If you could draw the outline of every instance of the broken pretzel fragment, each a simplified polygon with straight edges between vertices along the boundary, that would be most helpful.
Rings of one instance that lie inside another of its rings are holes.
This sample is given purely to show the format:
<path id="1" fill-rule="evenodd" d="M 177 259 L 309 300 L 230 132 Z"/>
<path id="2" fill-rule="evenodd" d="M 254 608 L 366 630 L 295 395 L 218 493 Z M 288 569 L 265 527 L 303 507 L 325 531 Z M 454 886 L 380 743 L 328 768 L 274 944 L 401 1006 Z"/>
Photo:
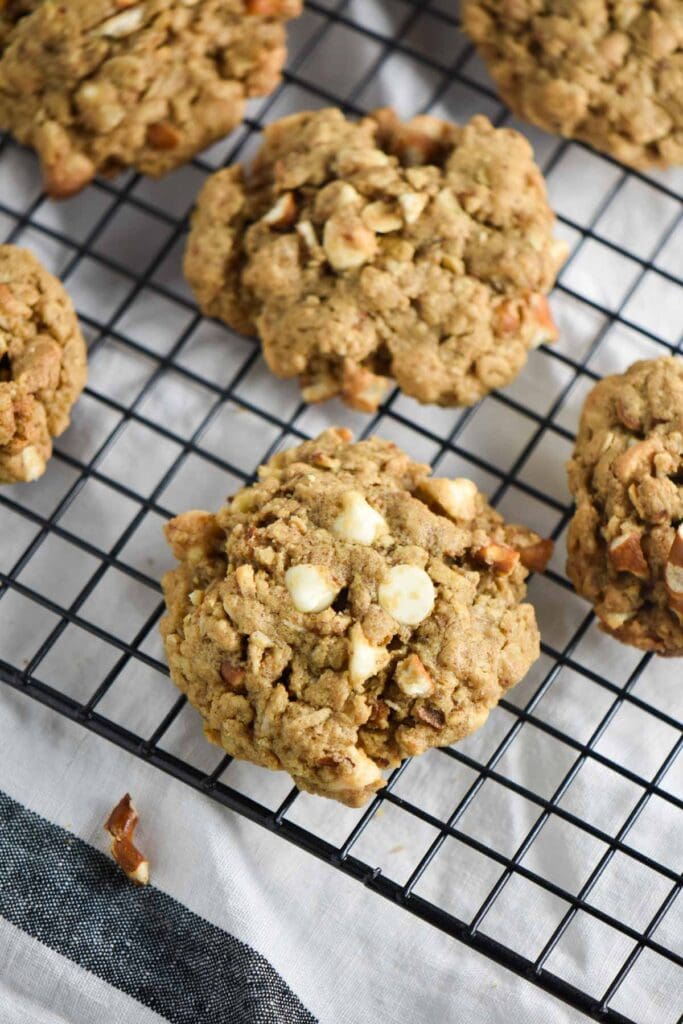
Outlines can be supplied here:
<path id="1" fill-rule="evenodd" d="M 681 623 L 683 623 L 683 524 L 679 524 L 676 535 L 669 553 L 665 569 L 665 581 L 669 606 Z"/>
<path id="2" fill-rule="evenodd" d="M 515 549 L 503 544 L 493 543 L 489 543 L 476 550 L 475 557 L 478 561 L 483 563 L 492 568 L 496 574 L 506 576 L 511 574 L 520 558 L 520 553 Z"/>
<path id="3" fill-rule="evenodd" d="M 445 715 L 441 709 L 430 704 L 424 704 L 414 709 L 413 714 L 414 718 L 420 722 L 438 730 L 443 729 L 446 722 Z"/>
<path id="4" fill-rule="evenodd" d="M 554 544 L 552 540 L 548 539 L 542 539 L 532 544 L 525 546 L 519 549 L 520 561 L 530 572 L 541 573 L 546 569 L 554 550 Z"/>
<path id="5" fill-rule="evenodd" d="M 147 885 L 149 881 L 149 863 L 146 857 L 138 850 L 133 841 L 134 833 L 139 820 L 138 814 L 132 802 L 130 794 L 126 793 L 112 811 L 103 827 L 112 837 L 111 847 L 112 857 L 130 880 L 141 885 Z"/>
<path id="6" fill-rule="evenodd" d="M 642 579 L 647 579 L 649 575 L 649 568 L 642 549 L 640 534 L 636 532 L 630 532 L 619 535 L 609 543 L 608 556 L 613 568 L 618 572 L 628 572 Z"/>

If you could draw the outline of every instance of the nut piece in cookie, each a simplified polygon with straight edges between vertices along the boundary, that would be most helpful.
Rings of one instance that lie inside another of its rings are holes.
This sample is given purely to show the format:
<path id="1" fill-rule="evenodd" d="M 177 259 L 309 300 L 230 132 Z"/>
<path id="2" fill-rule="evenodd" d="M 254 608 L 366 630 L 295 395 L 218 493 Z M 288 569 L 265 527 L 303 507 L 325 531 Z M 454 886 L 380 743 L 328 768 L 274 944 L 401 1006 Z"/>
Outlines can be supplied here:
<path id="1" fill-rule="evenodd" d="M 508 526 L 468 480 L 436 480 L 392 443 L 375 438 L 352 445 L 348 431 L 335 428 L 274 458 L 260 469 L 258 483 L 244 489 L 214 515 L 193 510 L 170 520 L 166 533 L 180 564 L 163 578 L 167 613 L 161 625 L 172 678 L 203 716 L 207 736 L 231 754 L 271 769 L 288 771 L 299 788 L 357 807 L 384 785 L 383 773 L 406 757 L 455 742 L 480 726 L 505 691 L 521 679 L 539 654 L 539 637 L 533 610 L 524 600 L 527 571 L 518 552 L 543 543 L 537 535 L 521 526 Z"/>
<path id="2" fill-rule="evenodd" d="M 42 165 L 47 193 L 58 199 L 80 191 L 97 173 L 111 175 L 130 166 L 155 178 L 179 166 L 241 122 L 248 97 L 267 94 L 277 85 L 286 54 L 284 23 L 301 12 L 301 0 L 85 0 L 55 1 L 14 0 L 0 19 L 0 126 L 37 152 Z"/>
<path id="3" fill-rule="evenodd" d="M 596 385 L 585 402 L 573 457 L 568 464 L 569 482 L 577 507 L 569 529 L 567 573 L 579 593 L 593 603 L 603 629 L 626 643 L 666 655 L 683 655 L 683 360 L 668 357 L 634 363 L 624 374 L 607 377 Z"/>
<path id="4" fill-rule="evenodd" d="M 202 310 L 244 333 L 259 334 L 270 369 L 281 378 L 299 377 L 305 400 L 315 403 L 337 395 L 353 408 L 371 413 L 382 402 L 392 381 L 420 402 L 468 406 L 517 376 L 532 349 L 558 337 L 546 297 L 567 254 L 566 244 L 553 238 L 554 217 L 548 205 L 544 182 L 527 141 L 512 129 L 496 129 L 482 116 L 461 127 L 423 115 L 405 123 L 385 109 L 354 124 L 333 108 L 289 117 L 266 127 L 263 145 L 251 168 L 231 167 L 211 176 L 200 194 L 185 255 L 185 273 Z"/>
<path id="5" fill-rule="evenodd" d="M 61 435 L 69 425 L 71 408 L 83 389 L 86 379 L 86 348 L 71 301 L 60 281 L 47 272 L 29 251 L 10 245 L 0 246 L 0 483 L 31 482 L 41 476 L 52 453 L 52 438 Z"/>
<path id="6" fill-rule="evenodd" d="M 679 0 L 652 3 L 593 0 L 584 3 L 548 0 L 541 4 L 527 0 L 463 0 L 463 25 L 477 46 L 505 101 L 515 113 L 549 131 L 584 141 L 624 162 L 639 168 L 683 164 L 683 5 Z"/>

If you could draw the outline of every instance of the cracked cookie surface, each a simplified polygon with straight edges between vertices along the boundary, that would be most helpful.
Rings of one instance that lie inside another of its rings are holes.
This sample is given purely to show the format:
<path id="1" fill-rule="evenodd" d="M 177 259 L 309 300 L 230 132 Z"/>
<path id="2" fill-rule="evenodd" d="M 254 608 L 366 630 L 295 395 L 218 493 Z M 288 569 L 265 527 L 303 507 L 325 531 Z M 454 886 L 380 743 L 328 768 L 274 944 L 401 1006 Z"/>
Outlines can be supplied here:
<path id="1" fill-rule="evenodd" d="M 566 256 L 566 246 L 552 237 L 554 217 L 548 205 L 544 183 L 526 140 L 514 130 L 493 128 L 486 118 L 476 117 L 462 128 L 425 115 L 402 124 L 391 111 L 380 111 L 356 124 L 335 109 L 294 115 L 266 127 L 263 146 L 249 171 L 237 166 L 216 173 L 206 183 L 198 201 L 185 258 L 185 272 L 202 310 L 244 333 L 259 333 L 270 369 L 281 378 L 299 377 L 307 401 L 319 401 L 339 394 L 351 407 L 372 412 L 383 398 L 392 377 L 405 393 L 426 404 L 469 405 L 516 377 L 532 348 L 557 336 L 546 297 Z"/>
<path id="2" fill-rule="evenodd" d="M 637 362 L 621 375 L 610 376 L 597 384 L 586 400 L 573 456 L 568 465 L 569 482 L 577 508 L 569 528 L 567 573 L 578 592 L 593 603 L 603 629 L 624 642 L 663 654 L 683 656 L 683 359 L 663 358 Z"/>
<path id="3" fill-rule="evenodd" d="M 75 0 L 71 2 L 16 0 L 0 23 L 0 44 L 6 35 L 0 63 L 0 126 L 36 150 L 41 162 L 47 191 L 54 197 L 66 197 L 80 190 L 98 173 L 109 175 L 130 167 L 156 177 L 172 170 L 233 129 L 242 119 L 247 97 L 267 94 L 277 85 L 286 54 L 284 21 L 301 13 L 301 0 Z M 17 20 L 15 14 L 32 5 L 36 9 Z"/>
<path id="4" fill-rule="evenodd" d="M 192 510 L 171 520 L 165 532 L 180 565 L 162 580 L 168 612 L 161 625 L 172 678 L 203 716 L 207 736 L 231 754 L 271 769 L 287 770 L 300 788 L 359 807 L 385 784 L 381 772 L 433 746 L 447 746 L 478 728 L 506 690 L 520 680 L 539 654 L 539 638 L 533 608 L 523 602 L 527 567 L 542 569 L 551 545 L 524 527 L 506 525 L 469 480 L 436 479 L 392 443 L 375 438 L 352 445 L 347 430 L 335 429 L 275 457 L 260 470 L 258 484 L 244 488 L 216 514 Z"/>
<path id="5" fill-rule="evenodd" d="M 86 383 L 86 346 L 70 299 L 60 281 L 44 269 L 29 251 L 10 245 L 2 245 L 0 249 L 0 483 L 29 482 L 41 476 L 52 453 L 52 438 L 61 435 L 69 425 L 71 408 Z"/>
<path id="6" fill-rule="evenodd" d="M 612 0 L 465 0 L 463 10 L 464 27 L 478 47 L 503 97 L 514 112 L 546 130 L 586 142 L 637 168 L 683 164 L 683 0 L 653 0 L 649 3 Z"/>

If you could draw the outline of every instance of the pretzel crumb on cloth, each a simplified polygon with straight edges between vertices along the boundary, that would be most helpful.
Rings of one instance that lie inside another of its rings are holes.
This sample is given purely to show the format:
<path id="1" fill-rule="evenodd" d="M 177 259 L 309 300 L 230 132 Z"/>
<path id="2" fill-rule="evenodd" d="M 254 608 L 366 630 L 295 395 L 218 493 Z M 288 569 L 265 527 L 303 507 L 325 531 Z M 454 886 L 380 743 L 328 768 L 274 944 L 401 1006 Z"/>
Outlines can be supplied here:
<path id="1" fill-rule="evenodd" d="M 139 821 L 139 816 L 132 802 L 130 794 L 126 793 L 112 811 L 103 827 L 111 836 L 111 852 L 115 861 L 130 880 L 140 885 L 147 885 L 149 881 L 149 863 L 147 859 L 134 844 L 134 833 Z"/>

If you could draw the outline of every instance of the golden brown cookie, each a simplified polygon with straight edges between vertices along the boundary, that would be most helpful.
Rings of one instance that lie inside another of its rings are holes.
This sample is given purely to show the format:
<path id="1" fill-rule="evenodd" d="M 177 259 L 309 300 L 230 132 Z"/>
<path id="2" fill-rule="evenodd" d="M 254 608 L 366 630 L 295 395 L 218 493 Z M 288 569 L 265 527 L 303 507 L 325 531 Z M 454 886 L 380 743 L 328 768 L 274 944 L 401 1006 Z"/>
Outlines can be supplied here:
<path id="1" fill-rule="evenodd" d="M 569 530 L 567 572 L 578 592 L 593 603 L 603 629 L 624 642 L 662 654 L 683 656 L 683 360 L 663 358 L 634 363 L 623 375 L 610 376 L 597 384 L 585 402 L 574 454 L 568 466 L 570 488 L 576 500 L 576 511 Z"/>
<path id="2" fill-rule="evenodd" d="M 349 431 L 331 428 L 316 439 L 273 457 L 260 471 L 258 484 L 244 488 L 216 514 L 192 510 L 170 521 L 166 535 L 180 565 L 162 580 L 168 611 L 161 625 L 172 678 L 203 716 L 208 737 L 234 756 L 272 769 L 289 771 L 299 788 L 360 807 L 384 784 L 381 772 L 430 747 L 450 744 L 480 727 L 505 691 L 521 679 L 539 654 L 539 636 L 532 607 L 523 602 L 528 565 L 542 569 L 552 546 L 525 528 L 507 526 L 470 481 L 435 479 L 393 444 L 376 438 L 351 445 Z"/>
<path id="3" fill-rule="evenodd" d="M 11 33 L 19 20 L 38 7 L 43 0 L 0 0 L 0 56 L 6 45 Z"/>
<path id="4" fill-rule="evenodd" d="M 29 482 L 41 476 L 52 453 L 52 438 L 61 435 L 69 424 L 70 410 L 85 385 L 86 377 L 86 348 L 71 301 L 59 280 L 46 271 L 29 251 L 10 245 L 2 245 L 0 249 L 0 483 Z"/>
<path id="5" fill-rule="evenodd" d="M 20 142 L 35 148 L 42 164 L 47 192 L 56 198 L 70 196 L 85 186 L 97 173 L 112 175 L 130 166 L 156 177 L 174 169 L 240 123 L 247 97 L 267 94 L 277 85 L 286 53 L 283 22 L 301 12 L 301 0 L 110 0 L 43 0 L 31 14 L 20 19 L 8 36 L 0 62 L 0 127 L 12 132 Z"/>
<path id="6" fill-rule="evenodd" d="M 463 0 L 463 25 L 474 40 L 505 101 L 514 112 L 548 131 L 584 141 L 637 168 L 683 164 L 683 0 L 617 0 L 475 0 Z"/>
<path id="7" fill-rule="evenodd" d="M 496 129 L 482 116 L 462 128 L 425 115 L 402 124 L 391 111 L 383 111 L 354 124 L 334 108 L 290 117 L 266 127 L 264 144 L 249 172 L 237 165 L 211 176 L 200 195 L 187 248 L 184 270 L 203 311 L 246 333 L 259 333 L 269 367 L 281 378 L 299 377 L 306 401 L 319 401 L 338 394 L 352 407 L 372 412 L 384 397 L 390 377 L 419 402 L 470 406 L 492 389 L 509 383 L 523 367 L 530 349 L 557 336 L 545 296 L 566 256 L 566 246 L 552 237 L 554 218 L 528 142 L 514 130 Z"/>

